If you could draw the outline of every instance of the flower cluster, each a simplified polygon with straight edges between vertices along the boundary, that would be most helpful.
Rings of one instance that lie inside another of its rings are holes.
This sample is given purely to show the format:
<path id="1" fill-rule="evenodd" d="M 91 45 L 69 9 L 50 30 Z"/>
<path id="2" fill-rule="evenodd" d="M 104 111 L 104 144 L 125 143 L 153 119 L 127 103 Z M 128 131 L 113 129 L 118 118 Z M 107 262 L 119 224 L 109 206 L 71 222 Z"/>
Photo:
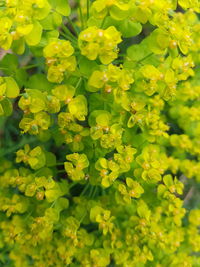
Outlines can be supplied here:
<path id="1" fill-rule="evenodd" d="M 98 57 L 103 64 L 108 64 L 112 62 L 113 60 L 117 58 L 118 51 L 117 46 L 121 41 L 122 41 L 120 32 L 118 32 L 114 26 L 111 26 L 105 30 L 97 28 L 96 26 L 92 26 L 94 27 L 89 27 L 85 30 L 80 33 L 78 41 L 79 43 L 79 47 L 81 51 L 81 54 L 85 56 L 90 60 L 94 60 Z"/>
<path id="2" fill-rule="evenodd" d="M 46 59 L 46 63 L 48 67 L 48 73 L 47 77 L 50 82 L 59 83 L 64 79 L 64 74 L 66 71 L 73 72 L 76 68 L 76 59 L 73 55 L 74 51 L 74 49 L 70 43 L 69 41 L 61 40 L 55 40 L 48 43 L 48 44 L 44 49 L 44 50 L 43 54 Z"/>
<path id="3" fill-rule="evenodd" d="M 25 44 L 28 44 L 30 46 L 34 46 L 39 45 L 42 41 L 42 37 L 47 40 L 51 37 L 51 34 L 45 34 L 44 31 L 48 31 L 46 32 L 49 33 L 53 30 L 55 35 L 57 35 L 57 28 L 62 20 L 62 15 L 68 15 L 70 11 L 69 4 L 62 1 L 56 4 L 52 1 L 44 0 L 23 0 L 19 2 L 18 0 L 2 0 L 0 3 L 1 10 L 0 11 L 0 23 L 1 27 L 0 40 L 0 47 L 6 50 L 12 48 L 16 53 L 23 54 L 25 50 Z M 52 12 L 52 9 L 55 9 L 57 13 Z"/>

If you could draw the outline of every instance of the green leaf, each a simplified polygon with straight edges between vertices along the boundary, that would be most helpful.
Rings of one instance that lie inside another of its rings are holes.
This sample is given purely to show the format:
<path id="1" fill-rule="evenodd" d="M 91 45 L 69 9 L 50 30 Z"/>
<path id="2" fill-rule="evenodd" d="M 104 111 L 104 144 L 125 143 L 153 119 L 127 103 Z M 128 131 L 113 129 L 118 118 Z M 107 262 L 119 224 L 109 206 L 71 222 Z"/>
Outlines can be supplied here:
<path id="1" fill-rule="evenodd" d="M 141 33 L 142 29 L 142 27 L 140 23 L 129 21 L 131 20 L 124 20 L 124 21 L 120 23 L 119 28 L 119 29 L 121 32 L 123 37 L 128 38 L 135 36 Z"/>
<path id="2" fill-rule="evenodd" d="M 10 98 L 15 98 L 19 95 L 20 91 L 20 90 L 15 80 L 11 77 L 5 77 L 6 85 L 7 86 L 6 91 L 6 96 Z"/>
<path id="3" fill-rule="evenodd" d="M 0 102 L 0 116 L 10 116 L 12 114 L 13 108 L 11 101 L 7 98 L 6 98 L 1 101 Z"/>
<path id="4" fill-rule="evenodd" d="M 69 204 L 69 203 L 68 199 L 61 197 L 56 201 L 55 207 L 59 212 L 63 210 L 68 208 Z"/>
<path id="5" fill-rule="evenodd" d="M 10 76 L 12 73 L 13 72 L 15 72 L 18 66 L 18 57 L 16 55 L 12 54 L 6 54 L 0 62 L 0 67 L 7 68 L 8 68 L 8 71 L 7 70 L 5 71 L 4 69 L 4 73 L 7 74 L 7 72 L 8 72 Z"/>
<path id="6" fill-rule="evenodd" d="M 101 71 L 97 70 L 95 71 L 94 71 L 89 79 L 88 84 L 89 86 L 87 88 L 88 91 L 94 92 L 99 91 L 99 88 L 102 88 L 104 84 L 104 82 L 102 78 L 103 78 L 103 73 Z"/>
<path id="7" fill-rule="evenodd" d="M 128 187 L 132 188 L 134 184 L 134 183 L 133 179 L 129 178 L 126 178 L 126 183 L 128 186 Z"/>
<path id="8" fill-rule="evenodd" d="M 59 184 L 57 183 L 55 183 L 54 187 L 49 189 L 45 191 L 45 195 L 48 202 L 52 202 L 56 200 L 60 197 L 64 195 L 65 195 L 66 192 L 63 191 L 63 188 L 60 188 Z"/>
<path id="9" fill-rule="evenodd" d="M 142 42 L 139 44 L 130 46 L 127 50 L 127 53 L 128 57 L 134 61 L 139 61 L 151 54 L 151 51 L 150 51 L 147 43 L 146 42 Z"/>
<path id="10" fill-rule="evenodd" d="M 82 73 L 88 76 L 91 75 L 91 74 L 93 71 L 98 69 L 98 64 L 94 61 L 89 60 L 85 57 L 84 56 L 80 56 L 79 63 L 79 65 L 81 73 Z"/>
<path id="11" fill-rule="evenodd" d="M 149 50 L 155 54 L 163 54 L 165 53 L 167 48 L 169 44 L 169 36 L 168 36 L 160 30 L 159 29 L 155 29 L 146 39 L 146 40 L 148 44 Z"/>
<path id="12" fill-rule="evenodd" d="M 60 26 L 62 22 L 62 16 L 61 15 L 57 13 L 53 13 L 53 22 L 54 28 Z"/>
<path id="13" fill-rule="evenodd" d="M 42 28 L 41 24 L 37 21 L 35 21 L 33 27 L 32 31 L 27 35 L 26 34 L 25 39 L 28 45 L 33 46 L 35 46 L 40 42 L 42 34 Z"/>
<path id="14" fill-rule="evenodd" d="M 100 19 L 95 18 L 92 16 L 88 19 L 87 24 L 88 28 L 90 26 L 98 26 L 96 27 L 100 28 L 102 24 L 102 20 Z"/>
<path id="15" fill-rule="evenodd" d="M 46 162 L 46 166 L 49 167 L 55 166 L 56 164 L 56 157 L 53 153 L 45 151 Z"/>
<path id="16" fill-rule="evenodd" d="M 37 8 L 34 13 L 34 18 L 38 20 L 42 20 L 43 19 L 48 15 L 51 9 L 51 7 L 48 1 L 47 0 L 43 0 L 44 4 L 45 5 L 41 8 Z"/>
<path id="17" fill-rule="evenodd" d="M 44 31 L 42 35 L 41 40 L 38 46 L 39 47 L 31 47 L 31 51 L 33 51 L 34 55 L 37 57 L 43 57 L 43 48 L 48 45 L 49 42 L 51 42 L 51 39 L 57 39 L 59 36 L 59 31 L 57 29 L 53 29 L 53 30 Z"/>
<path id="18" fill-rule="evenodd" d="M 67 181 L 63 179 L 62 179 L 60 183 L 59 181 L 59 185 L 62 193 L 62 196 L 70 194 L 69 193 L 69 185 Z"/>
<path id="19" fill-rule="evenodd" d="M 42 168 L 37 171 L 37 176 L 39 177 L 40 176 L 44 176 L 49 177 L 53 175 L 53 171 L 49 168 L 45 167 Z"/>
<path id="20" fill-rule="evenodd" d="M 184 9 L 186 9 L 190 7 L 191 3 L 191 2 L 195 2 L 196 1 L 184 0 L 178 0 L 178 4 Z M 196 3 L 197 5 L 197 2 Z"/>
<path id="21" fill-rule="evenodd" d="M 26 83 L 25 86 L 31 89 L 35 89 L 36 88 L 42 91 L 45 91 L 50 92 L 52 90 L 53 86 L 53 84 L 52 84 L 47 80 L 46 75 L 39 73 L 32 75 Z"/>
<path id="22" fill-rule="evenodd" d="M 115 26 L 118 30 L 119 28 L 119 24 L 120 26 L 121 21 L 116 20 L 111 17 L 112 16 L 108 16 L 106 17 L 105 17 L 103 25 L 103 29 L 106 29 L 110 26 Z"/>
<path id="23" fill-rule="evenodd" d="M 53 30 L 57 27 L 62 23 L 62 16 L 58 13 L 52 13 L 50 14 L 44 19 L 40 21 L 40 23 L 42 26 L 44 30 Z"/>
<path id="24" fill-rule="evenodd" d="M 110 122 L 111 117 L 110 113 L 106 111 L 104 111 L 96 117 L 96 123 L 101 126 L 108 126 L 109 124 L 109 120 Z"/>
<path id="25" fill-rule="evenodd" d="M 90 112 L 88 122 L 90 126 L 95 126 L 96 124 L 96 120 L 97 116 L 105 112 L 107 113 L 107 111 L 101 110 L 97 110 Z"/>
<path id="26" fill-rule="evenodd" d="M 163 178 L 163 180 L 164 184 L 168 187 L 172 186 L 174 184 L 173 179 L 171 175 L 165 175 Z"/>
<path id="27" fill-rule="evenodd" d="M 52 30 L 54 29 L 53 18 L 53 14 L 49 14 L 46 18 L 40 21 L 40 23 L 44 30 Z"/>
<path id="28" fill-rule="evenodd" d="M 14 78 L 15 76 L 16 81 L 18 84 L 20 88 L 24 86 L 26 82 L 29 75 L 28 74 L 26 71 L 26 70 L 18 68 L 15 73 L 15 74 Z"/>
<path id="29" fill-rule="evenodd" d="M 55 1 L 53 0 L 53 2 L 56 2 L 55 8 L 57 12 L 64 16 L 69 16 L 69 15 L 71 11 L 71 9 L 69 5 L 68 0 L 59 0 Z"/>
<path id="30" fill-rule="evenodd" d="M 110 14 L 113 19 L 117 20 L 121 20 L 125 19 L 128 15 L 129 10 L 123 10 L 119 8 L 115 5 L 112 5 L 110 9 Z"/>
<path id="31" fill-rule="evenodd" d="M 15 40 L 12 45 L 12 51 L 19 55 L 23 54 L 25 50 L 25 43 L 24 38 L 20 38 L 19 40 Z"/>

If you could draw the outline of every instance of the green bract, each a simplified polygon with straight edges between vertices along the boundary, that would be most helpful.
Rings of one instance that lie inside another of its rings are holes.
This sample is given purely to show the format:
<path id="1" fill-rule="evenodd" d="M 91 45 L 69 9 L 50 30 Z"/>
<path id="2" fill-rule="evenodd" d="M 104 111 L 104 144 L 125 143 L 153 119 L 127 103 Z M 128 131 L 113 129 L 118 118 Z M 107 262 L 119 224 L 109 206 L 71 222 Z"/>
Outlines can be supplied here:
<path id="1" fill-rule="evenodd" d="M 200 30 L 200 4 L 197 0 L 36 0 L 0 0 L 0 266 L 11 267 L 115 267 L 200 267 L 200 207 L 198 194 L 200 178 Z"/>

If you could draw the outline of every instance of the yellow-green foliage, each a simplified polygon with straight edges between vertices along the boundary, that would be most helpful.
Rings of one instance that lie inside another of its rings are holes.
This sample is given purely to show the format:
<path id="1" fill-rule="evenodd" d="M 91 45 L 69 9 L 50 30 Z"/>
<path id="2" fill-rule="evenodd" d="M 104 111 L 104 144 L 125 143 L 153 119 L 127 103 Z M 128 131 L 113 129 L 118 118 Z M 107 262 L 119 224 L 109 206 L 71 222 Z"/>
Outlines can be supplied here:
<path id="1" fill-rule="evenodd" d="M 196 187 L 200 181 L 200 22 L 199 18 L 200 4 L 199 0 L 81 0 L 77 1 L 57 0 L 0 0 L 0 51 L 8 50 L 0 62 L 0 120 L 2 139 L 0 150 L 0 266 L 9 267 L 80 267 L 101 267 L 108 266 L 137 267 L 149 266 L 154 267 L 200 267 L 199 253 L 200 249 L 200 211 L 197 205 L 189 209 L 186 203 L 188 196 L 187 179 L 192 179 Z M 15 136 L 15 144 L 6 141 Z"/>

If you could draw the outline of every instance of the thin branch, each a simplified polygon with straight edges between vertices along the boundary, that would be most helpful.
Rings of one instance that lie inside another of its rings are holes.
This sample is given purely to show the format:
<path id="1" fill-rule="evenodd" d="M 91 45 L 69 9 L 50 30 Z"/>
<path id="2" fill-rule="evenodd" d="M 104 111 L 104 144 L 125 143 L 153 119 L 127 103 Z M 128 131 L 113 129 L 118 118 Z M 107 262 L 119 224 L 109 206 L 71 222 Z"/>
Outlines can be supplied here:
<path id="1" fill-rule="evenodd" d="M 184 199 L 184 204 L 187 204 L 192 197 L 194 193 L 195 189 L 194 186 L 192 186 L 186 195 Z"/>
<path id="2" fill-rule="evenodd" d="M 87 0 L 87 21 L 89 18 L 89 12 L 90 6 L 90 2 L 91 1 Z"/>

